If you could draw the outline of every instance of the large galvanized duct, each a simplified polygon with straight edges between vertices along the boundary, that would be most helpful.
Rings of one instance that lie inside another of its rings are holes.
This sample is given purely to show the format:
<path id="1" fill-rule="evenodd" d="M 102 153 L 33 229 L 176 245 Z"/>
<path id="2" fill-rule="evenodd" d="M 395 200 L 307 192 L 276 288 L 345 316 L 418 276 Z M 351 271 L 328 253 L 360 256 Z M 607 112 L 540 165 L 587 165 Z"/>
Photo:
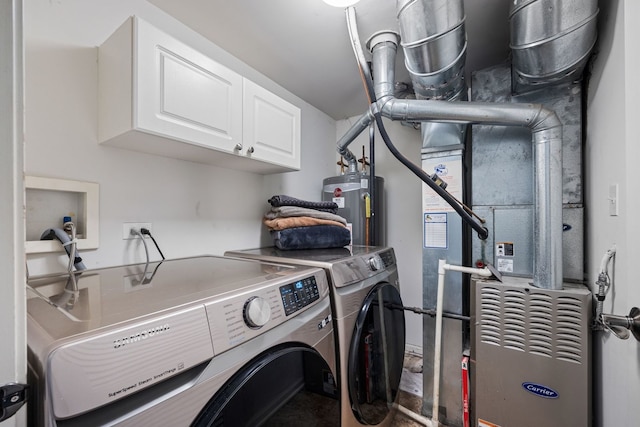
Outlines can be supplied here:
<path id="1" fill-rule="evenodd" d="M 462 0 L 398 0 L 396 4 L 397 16 L 401 39 L 401 43 L 405 56 L 405 65 L 410 74 L 417 99 L 429 99 L 448 100 L 459 99 L 462 93 L 466 92 L 464 81 L 464 68 L 466 53 L 465 17 Z"/>
<path id="2" fill-rule="evenodd" d="M 444 123 L 469 124 L 473 123 L 510 126 L 521 126 L 529 128 L 532 133 L 534 160 L 534 264 L 533 282 L 535 286 L 547 289 L 562 289 L 562 125 L 555 113 L 541 105 L 533 104 L 498 104 L 473 102 L 396 99 L 388 89 L 391 85 L 380 78 L 391 79 L 396 50 L 393 46 L 393 37 L 380 34 L 369 42 L 373 57 L 373 72 L 376 77 L 374 83 L 377 101 L 371 105 L 369 110 L 356 122 L 338 142 L 338 146 L 344 149 L 374 120 L 376 115 L 381 115 L 392 120 L 409 121 L 432 121 Z"/>
<path id="3" fill-rule="evenodd" d="M 417 99 L 460 100 L 467 100 L 467 87 L 464 80 L 464 68 L 467 48 L 463 0 L 397 0 L 396 5 L 397 17 L 403 51 L 405 56 L 405 66 L 409 72 Z M 438 147 L 450 147 L 463 143 L 466 126 L 453 124 L 426 122 L 421 127 L 423 149 L 429 150 Z"/>
<path id="4" fill-rule="evenodd" d="M 510 46 L 512 50 L 512 67 L 513 81 L 512 88 L 517 92 L 533 89 L 542 85 L 564 81 L 575 80 L 579 78 L 597 39 L 596 17 L 598 13 L 597 0 L 514 0 L 510 6 Z"/>

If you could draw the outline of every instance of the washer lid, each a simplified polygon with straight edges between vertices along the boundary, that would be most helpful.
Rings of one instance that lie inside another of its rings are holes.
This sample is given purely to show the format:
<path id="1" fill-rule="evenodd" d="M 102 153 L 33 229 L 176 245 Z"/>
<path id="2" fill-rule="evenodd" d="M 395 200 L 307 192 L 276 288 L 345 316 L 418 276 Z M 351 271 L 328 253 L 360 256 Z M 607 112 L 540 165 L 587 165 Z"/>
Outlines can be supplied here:
<path id="1" fill-rule="evenodd" d="M 318 267 L 323 268 L 327 271 L 333 286 L 340 287 L 364 280 L 378 274 L 384 273 L 396 264 L 394 250 L 389 247 L 382 247 L 353 245 L 341 248 L 298 250 L 280 250 L 275 247 L 267 247 L 243 250 L 228 251 L 224 254 L 228 256 L 272 262 Z"/>
<path id="2" fill-rule="evenodd" d="M 269 247 L 241 250 L 227 251 L 224 255 L 231 256 L 236 256 L 244 258 L 267 260 L 273 262 L 291 262 L 288 260 L 294 260 L 305 261 L 305 265 L 312 265 L 326 268 L 339 261 L 351 258 L 374 254 L 378 252 L 389 248 L 370 246 L 351 245 L 339 248 L 296 250 L 281 250 L 275 247 Z"/>
<path id="3" fill-rule="evenodd" d="M 35 321 L 53 341 L 103 328 L 123 322 L 148 317 L 216 296 L 222 296 L 279 279 L 283 280 L 308 269 L 304 268 L 211 256 L 203 256 L 143 264 L 139 264 L 84 271 L 75 275 L 76 281 L 75 287 L 69 275 L 50 275 L 31 279 L 28 283 L 27 310 L 31 321 Z"/>

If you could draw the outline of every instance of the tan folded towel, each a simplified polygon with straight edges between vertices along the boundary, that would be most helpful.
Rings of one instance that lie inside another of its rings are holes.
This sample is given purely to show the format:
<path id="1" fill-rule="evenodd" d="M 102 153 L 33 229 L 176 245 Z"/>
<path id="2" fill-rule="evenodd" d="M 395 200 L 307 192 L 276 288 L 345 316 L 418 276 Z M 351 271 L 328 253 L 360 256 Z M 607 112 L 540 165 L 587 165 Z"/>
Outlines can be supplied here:
<path id="1" fill-rule="evenodd" d="M 331 220 L 316 218 L 305 216 L 299 216 L 297 217 L 291 217 L 270 219 L 265 217 L 263 221 L 266 226 L 273 230 L 282 230 L 290 228 L 298 227 L 322 225 L 334 225 L 342 227 L 346 226 L 339 222 Z"/>
<path id="2" fill-rule="evenodd" d="M 338 215 L 307 208 L 288 206 L 284 206 L 282 207 L 272 207 L 271 210 L 265 213 L 264 217 L 268 219 L 296 217 L 302 217 L 302 216 L 315 218 L 335 221 L 346 225 L 347 223 L 346 219 Z"/>

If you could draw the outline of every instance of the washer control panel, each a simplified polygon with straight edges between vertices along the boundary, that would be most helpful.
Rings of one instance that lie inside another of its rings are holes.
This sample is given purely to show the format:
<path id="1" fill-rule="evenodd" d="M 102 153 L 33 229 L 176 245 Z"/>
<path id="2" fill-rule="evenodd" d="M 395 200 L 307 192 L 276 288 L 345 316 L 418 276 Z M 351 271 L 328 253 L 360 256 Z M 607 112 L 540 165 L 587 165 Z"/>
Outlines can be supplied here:
<path id="1" fill-rule="evenodd" d="M 280 292 L 286 316 L 288 316 L 293 313 L 319 299 L 319 291 L 315 276 L 312 276 L 293 283 L 285 285 L 280 287 Z"/>
<path id="2" fill-rule="evenodd" d="M 331 273 L 333 277 L 333 284 L 337 287 L 342 287 L 365 280 L 382 273 L 394 274 L 396 270 L 395 256 L 392 248 L 387 250 L 348 258 L 335 263 L 331 267 Z"/>
<path id="3" fill-rule="evenodd" d="M 205 303 L 214 352 L 217 355 L 264 333 L 295 316 L 329 295 L 329 290 L 326 275 L 322 270 L 316 269 L 313 273 L 300 274 L 274 282 L 242 289 Z"/>

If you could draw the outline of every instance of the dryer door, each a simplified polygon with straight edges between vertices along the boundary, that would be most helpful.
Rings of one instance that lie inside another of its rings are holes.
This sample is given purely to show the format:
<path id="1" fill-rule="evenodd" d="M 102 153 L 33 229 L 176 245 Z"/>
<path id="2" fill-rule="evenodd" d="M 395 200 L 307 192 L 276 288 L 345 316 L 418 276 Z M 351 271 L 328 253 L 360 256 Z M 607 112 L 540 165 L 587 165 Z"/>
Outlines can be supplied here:
<path id="1" fill-rule="evenodd" d="M 403 366 L 405 339 L 405 323 L 402 301 L 397 288 L 385 282 L 375 286 L 366 297 L 357 319 L 350 349 L 349 360 L 349 392 L 352 410 L 359 421 L 365 424 L 377 425 L 386 418 L 390 410 L 391 403 L 395 402 L 399 389 Z"/>
<path id="2" fill-rule="evenodd" d="M 275 347 L 256 357 L 236 372 L 208 403 L 193 423 L 193 427 L 249 426 L 278 427 L 284 425 L 319 425 L 331 427 L 339 425 L 339 405 L 333 374 L 326 362 L 317 351 L 304 345 L 291 343 Z"/>

